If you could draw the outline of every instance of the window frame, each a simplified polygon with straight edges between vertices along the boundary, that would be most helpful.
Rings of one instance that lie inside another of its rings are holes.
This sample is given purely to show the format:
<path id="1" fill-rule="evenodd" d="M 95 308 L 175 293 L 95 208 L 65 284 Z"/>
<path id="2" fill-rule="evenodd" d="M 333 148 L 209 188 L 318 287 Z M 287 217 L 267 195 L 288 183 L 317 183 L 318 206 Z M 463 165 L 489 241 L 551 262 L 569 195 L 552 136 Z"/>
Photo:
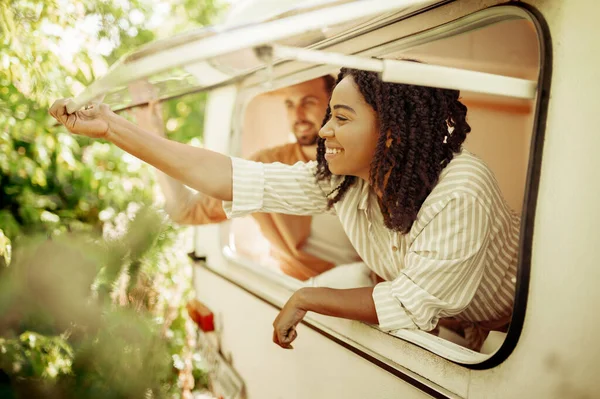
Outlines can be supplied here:
<path id="1" fill-rule="evenodd" d="M 443 38 L 436 36 L 435 30 L 444 31 L 443 27 L 458 25 L 455 29 L 448 29 L 447 34 L 458 34 L 472 28 L 473 25 L 460 26 L 462 20 L 483 26 L 498 22 L 493 19 L 500 13 L 507 18 L 511 15 L 524 17 L 534 24 L 539 43 L 540 61 L 537 96 L 535 103 L 533 129 L 528 164 L 521 224 L 520 244 L 516 287 L 512 321 L 505 340 L 497 351 L 478 363 L 463 363 L 454 361 L 419 344 L 402 338 L 405 342 L 419 346 L 434 355 L 457 365 L 467 370 L 486 370 L 497 366 L 507 359 L 517 345 L 524 321 L 527 304 L 535 217 L 541 166 L 542 152 L 549 100 L 552 65 L 552 47 L 549 29 L 542 15 L 535 7 L 521 3 L 510 3 L 497 5 L 479 10 L 431 29 L 401 38 L 391 43 L 372 47 L 363 53 L 371 54 L 375 49 L 384 52 L 393 47 L 398 51 L 400 42 L 407 47 Z M 450 392 L 440 387 L 432 387 L 431 381 L 426 382 L 392 360 L 359 344 L 348 337 L 343 336 L 315 318 L 309 316 L 302 323 L 326 337 L 336 342 L 369 361 L 420 388 L 435 397 L 449 397 Z M 263 279 L 271 285 L 275 284 L 291 293 L 303 285 L 289 276 L 278 275 L 251 261 L 235 255 L 226 241 L 228 224 L 224 223 L 220 228 L 220 240 L 221 256 L 238 270 L 251 273 Z M 204 267 L 263 301 L 278 309 L 282 307 L 280 301 L 265 293 L 250 286 L 233 273 L 225 272 L 220 268 L 214 268 L 202 262 Z M 233 116 L 233 125 L 238 125 L 243 118 L 245 107 L 254 96 L 265 90 L 255 87 L 239 94 Z M 333 69 L 326 66 L 318 66 L 294 75 L 296 79 L 300 76 L 306 80 L 328 73 Z M 231 137 L 232 143 L 232 153 L 237 153 L 236 143 L 239 143 L 239 126 Z M 365 325 L 381 334 L 398 339 L 374 327 Z M 281 79 L 280 86 L 286 86 L 286 79 Z M 290 84 L 295 81 L 291 77 Z"/>

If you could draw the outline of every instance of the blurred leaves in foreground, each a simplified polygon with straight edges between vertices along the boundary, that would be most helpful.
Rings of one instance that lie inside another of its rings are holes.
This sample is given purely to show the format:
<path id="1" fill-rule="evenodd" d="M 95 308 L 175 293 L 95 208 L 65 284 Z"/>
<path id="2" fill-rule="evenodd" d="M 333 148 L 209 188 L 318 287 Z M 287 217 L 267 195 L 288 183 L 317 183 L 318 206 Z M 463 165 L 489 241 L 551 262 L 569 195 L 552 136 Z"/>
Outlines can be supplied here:
<path id="1" fill-rule="evenodd" d="M 140 208 L 118 241 L 111 242 L 93 235 L 65 234 L 53 238 L 38 236 L 20 240 L 14 251 L 13 260 L 2 272 L 0 280 L 0 366 L 1 373 L 0 398 L 156 398 L 167 397 L 173 372 L 167 341 L 163 338 L 162 317 L 156 317 L 155 301 L 147 299 L 152 293 L 151 285 L 145 277 L 156 241 L 167 239 L 168 229 L 161 214 L 149 208 Z M 138 265 L 132 274 L 132 264 Z"/>
<path id="2" fill-rule="evenodd" d="M 157 203 L 152 168 L 108 143 L 73 136 L 49 123 L 48 108 L 56 98 L 76 96 L 121 56 L 150 41 L 195 27 L 207 26 L 222 8 L 220 0 L 0 0 L 0 398 L 43 398 L 47 397 L 110 398 L 160 397 L 162 391 L 173 397 L 184 396 L 195 385 L 202 385 L 204 372 L 191 361 L 193 331 L 184 306 L 191 294 L 191 268 L 182 239 L 184 230 L 163 225 L 140 204 Z M 164 115 L 168 137 L 184 142 L 201 139 L 206 95 L 198 94 L 166 103 Z"/>

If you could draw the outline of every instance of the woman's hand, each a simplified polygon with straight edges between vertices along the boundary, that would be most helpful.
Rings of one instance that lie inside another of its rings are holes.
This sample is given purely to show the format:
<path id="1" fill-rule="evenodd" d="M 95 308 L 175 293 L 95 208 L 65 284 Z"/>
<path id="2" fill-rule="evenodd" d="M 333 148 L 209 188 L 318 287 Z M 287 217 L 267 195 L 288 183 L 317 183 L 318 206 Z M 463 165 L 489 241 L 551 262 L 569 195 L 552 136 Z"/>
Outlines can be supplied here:
<path id="1" fill-rule="evenodd" d="M 62 124 L 72 133 L 82 135 L 93 138 L 107 138 L 110 126 L 108 122 L 109 117 L 112 112 L 106 104 L 101 104 L 95 103 L 88 106 L 85 109 L 77 111 L 71 114 L 67 113 L 66 105 L 71 99 L 61 99 L 54 102 L 49 111 L 50 115 L 55 118 L 58 122 Z"/>
<path id="2" fill-rule="evenodd" d="M 297 338 L 296 325 L 303 319 L 307 312 L 301 306 L 301 302 L 302 288 L 294 293 L 284 306 L 273 323 L 274 328 L 273 337 L 273 342 L 285 349 L 293 349 L 292 342 Z"/>
<path id="3" fill-rule="evenodd" d="M 273 342 L 286 349 L 292 349 L 291 343 L 297 338 L 296 326 L 304 317 L 308 311 L 330 316 L 360 321 L 372 324 L 379 323 L 374 301 L 372 297 L 374 287 L 365 287 L 349 289 L 335 289 L 323 287 L 304 287 L 294 293 L 282 309 L 274 322 Z"/>

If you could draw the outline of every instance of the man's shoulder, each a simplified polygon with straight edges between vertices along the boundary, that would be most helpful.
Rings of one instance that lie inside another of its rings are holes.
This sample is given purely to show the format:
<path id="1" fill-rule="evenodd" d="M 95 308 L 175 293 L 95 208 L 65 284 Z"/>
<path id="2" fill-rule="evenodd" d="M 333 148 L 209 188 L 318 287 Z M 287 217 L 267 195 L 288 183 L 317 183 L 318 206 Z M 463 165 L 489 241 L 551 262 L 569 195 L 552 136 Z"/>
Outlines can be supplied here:
<path id="1" fill-rule="evenodd" d="M 292 164 L 303 160 L 299 157 L 301 153 L 298 147 L 299 143 L 287 143 L 285 144 L 264 149 L 252 155 L 251 159 L 258 162 L 270 163 L 275 162 L 279 162 L 287 164 Z"/>

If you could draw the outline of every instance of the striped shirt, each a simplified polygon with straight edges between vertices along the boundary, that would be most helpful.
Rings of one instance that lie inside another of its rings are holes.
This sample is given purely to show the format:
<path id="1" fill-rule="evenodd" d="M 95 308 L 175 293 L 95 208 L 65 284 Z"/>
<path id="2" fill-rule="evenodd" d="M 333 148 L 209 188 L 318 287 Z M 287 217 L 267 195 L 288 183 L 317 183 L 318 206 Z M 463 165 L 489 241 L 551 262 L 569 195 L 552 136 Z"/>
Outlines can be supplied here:
<path id="1" fill-rule="evenodd" d="M 300 163 L 291 166 L 280 164 L 262 164 L 233 158 L 233 201 L 222 203 L 229 218 L 256 212 L 288 213 L 310 215 L 326 212 L 336 213 L 356 250 L 369 267 L 386 281 L 375 286 L 373 296 L 380 329 L 390 332 L 400 329 L 419 329 L 427 331 L 434 329 L 441 317 L 455 317 L 473 322 L 497 320 L 511 315 L 516 279 L 520 217 L 507 206 L 492 171 L 478 158 L 463 149 L 443 170 L 437 184 L 424 202 L 410 231 L 406 235 L 392 231 L 385 226 L 375 193 L 366 181 L 359 179 L 332 209 L 327 210 L 327 196 L 342 180 L 342 176 L 333 176 L 330 181 L 317 182 L 315 178 L 316 162 Z"/>

